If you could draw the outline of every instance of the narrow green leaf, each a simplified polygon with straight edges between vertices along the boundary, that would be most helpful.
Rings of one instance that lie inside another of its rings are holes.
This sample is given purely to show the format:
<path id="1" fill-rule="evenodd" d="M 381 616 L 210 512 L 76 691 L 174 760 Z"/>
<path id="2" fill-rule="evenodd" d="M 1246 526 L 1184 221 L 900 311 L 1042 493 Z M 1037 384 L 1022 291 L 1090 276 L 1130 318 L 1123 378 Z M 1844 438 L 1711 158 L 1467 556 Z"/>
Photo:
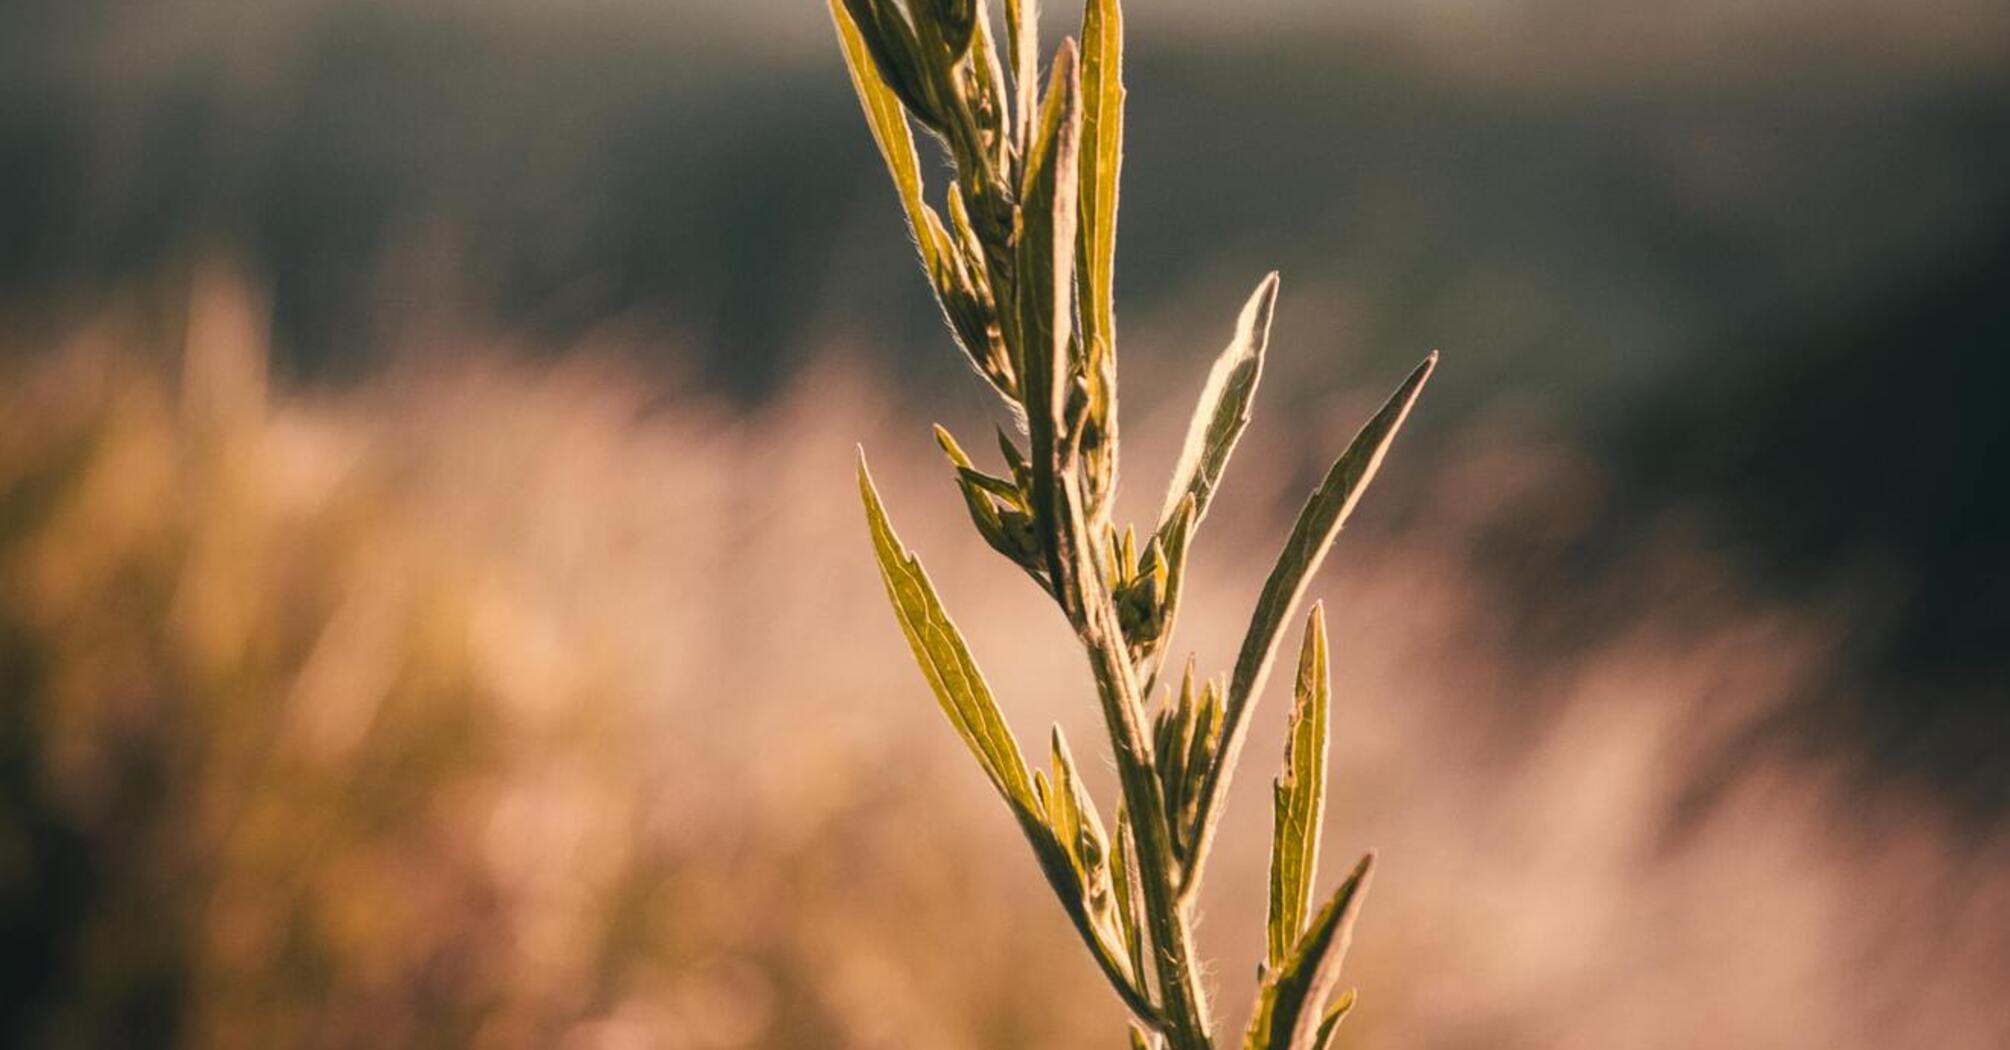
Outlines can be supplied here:
<path id="1" fill-rule="evenodd" d="M 1125 858 L 1121 838 L 1130 832 L 1121 807 L 1118 814 L 1119 845 L 1113 850 L 1103 830 L 1096 806 L 1084 787 L 1062 730 L 1057 724 L 1052 730 L 1052 779 L 1038 772 L 1034 778 L 1047 812 L 1047 836 L 1034 839 L 1035 851 L 1072 921 L 1113 987 L 1137 1016 L 1159 1022 L 1160 1014 L 1150 1003 L 1140 983 L 1142 952 L 1134 923 L 1130 879 L 1135 857 Z"/>
<path id="2" fill-rule="evenodd" d="M 1188 804 L 1197 810 L 1197 797 L 1201 788 L 1200 779 L 1219 744 L 1222 719 L 1222 681 L 1218 677 L 1206 683 L 1197 699 L 1193 716 L 1194 726 L 1189 742 L 1185 766 L 1190 782 L 1185 791 L 1190 800 Z M 1198 815 L 1195 811 L 1187 816 L 1186 842 L 1191 845 L 1191 825 Z"/>
<path id="3" fill-rule="evenodd" d="M 1062 416 L 1061 400 L 1065 392 L 1065 348 L 1072 334 L 1073 303 L 1071 299 L 1078 219 L 1082 117 L 1076 53 L 1072 41 L 1065 41 L 1056 57 L 1021 188 L 1022 209 L 1018 266 L 1025 361 L 1021 371 L 1044 370 L 1044 392 L 1050 395 L 1057 427 Z M 1034 401 L 1029 391 L 1028 412 L 1048 411 L 1049 401 Z"/>
<path id="4" fill-rule="evenodd" d="M 1178 696 L 1169 707 L 1161 712 L 1155 723 L 1153 756 L 1156 772 L 1161 782 L 1163 799 L 1173 837 L 1174 852 L 1178 855 L 1181 845 L 1181 831 L 1185 824 L 1183 817 L 1195 785 L 1191 779 L 1195 769 L 1188 764 L 1191 756 L 1200 700 L 1194 677 L 1194 665 L 1191 657 L 1186 666 Z"/>
<path id="5" fill-rule="evenodd" d="M 1194 731 L 1186 743 L 1186 784 L 1180 793 L 1182 800 L 1176 819 L 1175 850 L 1183 861 L 1191 857 L 1200 836 L 1200 792 L 1215 750 L 1222 744 L 1222 680 L 1213 677 L 1202 689 L 1194 705 Z"/>
<path id="6" fill-rule="evenodd" d="M 932 280 L 938 272 L 945 245 L 936 232 L 943 227 L 925 201 L 921 175 L 912 133 L 901 99 L 882 76 L 872 51 L 844 0 L 829 0 L 829 7 L 840 38 L 842 54 L 875 141 L 893 179 L 925 268 Z"/>
<path id="7" fill-rule="evenodd" d="M 1359 910 L 1367 891 L 1375 857 L 1369 852 L 1319 912 L 1282 966 L 1267 971 L 1259 991 L 1258 1003 L 1245 1039 L 1245 1050 L 1315 1050 L 1330 1013 L 1321 1009 L 1336 985 Z M 1352 1003 L 1343 997 L 1334 1007 L 1342 1015 Z"/>
<path id="8" fill-rule="evenodd" d="M 1024 520 L 1023 499 L 1016 485 L 977 471 L 967 456 L 946 429 L 938 425 L 934 428 L 938 443 L 957 471 L 957 482 L 974 525 L 983 539 L 996 551 L 1026 570 L 1045 591 L 1045 581 L 1039 574 L 1041 564 L 1014 533 L 1014 528 L 1022 526 Z M 1006 501 L 1002 509 L 999 500 Z"/>
<path id="9" fill-rule="evenodd" d="M 946 192 L 951 231 L 938 250 L 944 256 L 958 259 L 961 263 L 960 274 L 967 288 L 969 323 L 958 330 L 959 339 L 977 371 L 987 379 L 1013 410 L 1017 411 L 1018 383 L 1004 337 L 1005 318 L 999 316 L 986 245 L 974 227 L 963 188 L 952 180 Z"/>
<path id="10" fill-rule="evenodd" d="M 977 470 L 972 461 L 947 429 L 938 423 L 932 429 L 938 444 L 957 472 L 960 487 L 968 500 L 973 517 L 987 519 L 995 523 L 997 516 L 996 508 L 992 501 L 983 497 L 987 493 L 1016 506 L 1022 502 L 1022 495 L 1015 484 Z"/>
<path id="11" fill-rule="evenodd" d="M 1131 1050 L 1152 1050 L 1153 1044 L 1150 1037 L 1144 1029 L 1134 1022 L 1129 1025 L 1129 1034 L 1128 1045 Z"/>
<path id="12" fill-rule="evenodd" d="M 958 476 L 963 483 L 989 494 L 1015 507 L 1023 504 L 1023 494 L 1013 482 L 975 469 L 966 465 L 958 465 Z"/>
<path id="13" fill-rule="evenodd" d="M 1097 895 L 1107 892 L 1107 876 L 1110 851 L 1107 838 L 1096 808 L 1081 782 L 1063 731 L 1057 724 L 1051 731 L 1051 760 L 1054 771 L 1056 796 L 1062 813 L 1050 808 L 1050 820 L 1056 832 L 1069 847 L 1079 876 L 1083 881 L 1092 902 L 1105 907 L 1114 907 L 1114 900 L 1095 901 Z"/>
<path id="14" fill-rule="evenodd" d="M 1325 792 L 1330 694 L 1326 635 L 1321 604 L 1315 602 L 1308 622 L 1298 667 L 1295 697 L 1287 738 L 1284 774 L 1274 782 L 1274 823 L 1268 923 L 1268 966 L 1279 970 L 1302 933 L 1311 902 L 1311 890 L 1316 875 Z"/>
<path id="15" fill-rule="evenodd" d="M 1234 723 L 1267 672 L 1281 626 L 1293 613 L 1306 588 L 1375 474 L 1436 364 L 1438 356 L 1434 351 L 1421 363 L 1354 439 L 1307 501 L 1261 593 L 1233 673 L 1228 703 L 1230 722 Z"/>
<path id="16" fill-rule="evenodd" d="M 942 116 L 929 89 L 922 48 L 904 11 L 885 0 L 843 0 L 845 8 L 864 48 L 881 80 L 919 121 L 939 130 L 943 125 Z"/>
<path id="17" fill-rule="evenodd" d="M 1013 71 L 1017 137 L 1022 159 L 1030 154 L 1035 112 L 1038 108 L 1039 82 L 1038 34 L 1039 0 L 1005 0 L 1005 12 L 1008 60 Z"/>
<path id="18" fill-rule="evenodd" d="M 1077 557 L 1066 522 L 1070 511 L 1064 500 L 1068 348 L 1071 340 L 1073 310 L 1072 291 L 1076 236 L 1081 112 L 1076 55 L 1072 42 L 1065 42 L 1057 54 L 1022 189 L 1021 225 L 1016 246 L 1020 358 L 1016 361 L 1028 423 L 1034 518 L 1044 532 L 1056 595 L 1076 594 L 1072 582 Z"/>
<path id="19" fill-rule="evenodd" d="M 1121 940 L 1118 931 L 1113 930 L 1106 910 L 1102 910 L 1084 893 L 1074 856 L 1055 829 L 1035 821 L 1022 820 L 1022 826 L 1045 877 L 1085 946 L 1120 999 L 1133 1014 L 1158 1026 L 1164 1023 L 1163 1015 L 1151 1002 L 1137 978 L 1137 953 L 1112 939 Z M 1043 797 L 1058 805 L 1063 796 L 1043 774 L 1035 772 L 1035 780 Z"/>
<path id="20" fill-rule="evenodd" d="M 1247 718 L 1267 676 L 1283 624 L 1293 616 L 1306 587 L 1375 474 L 1436 365 L 1439 355 L 1433 350 L 1358 433 L 1309 498 L 1261 592 L 1237 658 L 1227 696 L 1224 746 L 1209 771 L 1202 799 L 1201 855 L 1218 822 L 1220 794 L 1233 770 L 1247 731 Z M 1190 872 L 1187 891 L 1195 884 Z"/>
<path id="21" fill-rule="evenodd" d="M 1153 694 L 1176 627 L 1184 593 L 1184 585 L 1195 517 L 1192 499 L 1182 500 L 1170 519 L 1154 540 L 1163 554 L 1167 569 L 1162 602 L 1163 622 L 1157 635 L 1147 647 L 1144 674 L 1146 680 L 1145 695 Z"/>
<path id="22" fill-rule="evenodd" d="M 1088 319 L 1089 334 L 1106 348 L 1114 346 L 1112 284 L 1122 150 L 1125 91 L 1122 80 L 1123 52 L 1123 17 L 1119 0 L 1087 0 L 1082 31 L 1082 84 L 1084 123 L 1081 171 L 1082 292 L 1084 317 Z"/>
<path id="23" fill-rule="evenodd" d="M 953 338 L 974 372 L 988 380 L 1010 403 L 1009 366 L 993 359 L 992 309 L 970 260 L 931 206 L 922 203 L 919 212 L 923 225 L 917 232 L 917 243 L 936 294 L 937 303 Z M 950 198 L 953 209 L 960 201 L 960 195 L 952 184 Z"/>
<path id="24" fill-rule="evenodd" d="M 1012 477 L 1023 486 L 1029 484 L 1030 469 L 1025 456 L 1019 449 L 1005 429 L 1001 427 L 996 430 L 998 447 Z"/>
<path id="25" fill-rule="evenodd" d="M 901 543 L 887 517 L 861 452 L 858 471 L 858 481 L 884 586 L 915 657 L 943 711 L 1000 793 L 1015 810 L 1037 812 L 1037 804 L 1025 761 L 997 703 L 959 631 L 944 610 L 934 588 L 918 561 Z"/>
<path id="26" fill-rule="evenodd" d="M 1110 944 L 1116 901 L 1096 899 L 1096 889 L 1106 887 L 1096 872 L 1109 851 L 1100 823 L 1077 778 L 1063 739 L 1055 737 L 1056 784 L 1029 772 L 1018 745 L 959 632 L 942 607 L 931 582 L 913 555 L 901 543 L 886 515 L 861 452 L 859 486 L 883 580 L 904 634 L 942 709 L 1017 818 L 1057 896 L 1115 990 L 1135 1015 L 1156 1021 L 1161 1017 L 1140 988 L 1120 945 Z"/>
<path id="27" fill-rule="evenodd" d="M 1100 438 L 1110 457 L 1108 487 L 1115 485 L 1117 439 L 1115 406 L 1116 352 L 1113 300 L 1113 278 L 1122 153 L 1125 91 L 1122 80 L 1123 48 L 1123 20 L 1120 0 L 1086 0 L 1082 32 L 1082 82 L 1083 130 L 1080 182 L 1080 242 L 1076 263 L 1085 368 L 1096 398 L 1105 403 L 1095 415 L 1109 431 Z"/>
<path id="28" fill-rule="evenodd" d="M 1141 885 L 1137 882 L 1138 870 L 1135 854 L 1136 847 L 1127 810 L 1120 801 L 1117 809 L 1112 874 L 1117 900 L 1117 910 L 1132 973 L 1140 976 L 1146 973 L 1144 961 L 1144 937 L 1139 918 L 1143 910 Z"/>
<path id="29" fill-rule="evenodd" d="M 1191 496 L 1194 504 L 1194 528 L 1205 515 L 1232 452 L 1250 418 L 1250 408 L 1260 378 L 1279 284 L 1277 273 L 1266 276 L 1241 311 L 1232 338 L 1211 369 L 1197 407 L 1160 516 L 1160 532 L 1168 528 L 1183 501 Z"/>
<path id="30" fill-rule="evenodd" d="M 1006 74 L 994 38 L 995 34 L 987 3 L 980 1 L 976 6 L 970 54 L 972 76 L 969 85 L 969 103 L 984 135 L 990 140 L 986 159 L 986 180 L 1000 186 L 999 179 L 1009 177 L 1012 158 L 1018 148 L 1012 130 L 1015 116 Z"/>

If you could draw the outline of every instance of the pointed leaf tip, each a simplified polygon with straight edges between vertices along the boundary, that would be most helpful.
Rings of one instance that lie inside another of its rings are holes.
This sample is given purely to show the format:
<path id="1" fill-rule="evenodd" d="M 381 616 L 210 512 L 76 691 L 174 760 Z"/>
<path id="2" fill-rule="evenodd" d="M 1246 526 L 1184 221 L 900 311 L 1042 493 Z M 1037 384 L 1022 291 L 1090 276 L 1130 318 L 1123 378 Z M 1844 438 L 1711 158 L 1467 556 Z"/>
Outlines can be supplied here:
<path id="1" fill-rule="evenodd" d="M 1264 278 L 1240 311 L 1233 335 L 1211 369 L 1188 430 L 1188 434 L 1159 518 L 1161 532 L 1171 522 L 1183 498 L 1191 496 L 1194 502 L 1195 528 L 1203 520 L 1235 447 L 1250 418 L 1251 405 L 1260 379 L 1280 281 L 1275 271 Z"/>
<path id="2" fill-rule="evenodd" d="M 945 715 L 1010 807 L 1024 815 L 1036 809 L 1028 768 L 999 707 L 959 630 L 946 612 L 926 572 L 896 534 L 870 476 L 861 449 L 858 477 L 861 494 L 885 591 L 912 652 Z"/>
<path id="3" fill-rule="evenodd" d="M 1307 501 L 1262 590 L 1232 676 L 1229 703 L 1230 720 L 1237 723 L 1266 677 L 1279 635 L 1367 487 L 1371 484 L 1435 365 L 1435 353 L 1418 365 L 1371 419 L 1360 430 Z"/>
<path id="4" fill-rule="evenodd" d="M 1436 355 L 1432 354 L 1413 370 L 1398 389 L 1364 425 L 1307 500 L 1260 593 L 1233 670 L 1227 698 L 1224 743 L 1219 759 L 1212 765 L 1202 787 L 1199 853 L 1204 854 L 1221 818 L 1221 795 L 1239 757 L 1249 723 L 1248 717 L 1268 675 L 1281 633 L 1361 496 L 1376 475 L 1385 456 L 1435 367 Z"/>
<path id="5" fill-rule="evenodd" d="M 1356 919 L 1369 884 L 1377 854 L 1369 850 L 1324 905 L 1281 967 L 1271 969 L 1264 979 L 1245 1045 L 1250 1050 L 1303 1050 L 1316 1045 L 1336 1012 L 1344 1013 L 1345 997 L 1330 1009 L 1322 1008 L 1333 996 Z"/>

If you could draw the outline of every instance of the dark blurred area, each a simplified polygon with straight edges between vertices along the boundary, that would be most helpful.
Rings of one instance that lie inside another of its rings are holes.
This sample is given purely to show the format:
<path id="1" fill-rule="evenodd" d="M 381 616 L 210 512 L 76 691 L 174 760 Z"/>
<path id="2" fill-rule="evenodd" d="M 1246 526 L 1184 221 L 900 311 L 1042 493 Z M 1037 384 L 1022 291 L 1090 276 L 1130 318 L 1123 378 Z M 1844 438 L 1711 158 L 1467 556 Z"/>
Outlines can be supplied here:
<path id="1" fill-rule="evenodd" d="M 1398 523 L 1432 514 L 1434 478 L 1476 441 L 1564 448 L 1600 481 L 1564 538 L 1507 516 L 1460 540 L 1520 652 L 1586 652 L 1611 640 L 1615 611 L 1655 605 L 1662 578 L 1627 579 L 1671 532 L 1711 554 L 1752 598 L 1838 620 L 1842 636 L 1751 734 L 1849 748 L 1864 782 L 1918 786 L 1956 814 L 1979 851 L 2010 813 L 2010 8 L 1965 0 L 1680 6 L 1585 0 L 1504 0 L 1478 5 L 1130 2 L 1130 117 L 1117 278 L 1128 388 L 1184 404 L 1245 288 L 1272 267 L 1286 276 L 1262 425 L 1332 436 L 1332 410 L 1437 346 L 1447 355 L 1408 463 L 1384 482 Z M 21 377 L 75 333 L 136 304 L 170 313 L 219 256 L 249 278 L 272 386 L 329 398 L 428 370 L 471 338 L 518 348 L 525 368 L 562 368 L 567 349 L 612 339 L 631 349 L 639 387 L 674 387 L 709 413 L 783 419 L 832 357 L 897 380 L 886 413 L 962 413 L 979 404 L 948 345 L 832 44 L 822 3 L 285 0 L 0 0 L 0 353 Z M 24 593 L 0 640 L 14 720 L 0 737 L 0 873 L 27 871 L 6 897 L 0 1032 L 89 1032 L 45 1045 L 137 1045 L 167 1027 L 233 1046 L 178 1004 L 230 985 L 231 965 L 160 966 L 188 931 L 167 930 L 90 985 L 94 909 L 145 909 L 160 891 L 101 874 L 160 856 L 94 853 L 43 780 L 76 756 L 44 753 L 35 730 L 65 658 L 92 664 L 183 606 L 143 565 L 103 595 L 132 626 L 54 654 Z M 258 1029 L 291 1045 L 551 1045 L 568 1013 L 620 1001 L 621 944 L 567 972 L 581 990 L 496 1029 L 480 1006 L 511 994 L 473 960 L 499 948 L 470 933 L 427 956 L 421 985 L 257 993 L 315 1001 L 331 1016 L 396 1000 L 442 1027 Z M 128 795 L 92 800 L 97 842 L 159 831 L 161 790 L 214 745 L 244 764 L 218 794 L 277 778 L 225 719 L 157 749 L 135 734 Z M 11 428 L 0 541 L 40 534 L 46 481 L 100 447 L 84 414 Z M 749 948 L 749 958 L 703 971 L 733 988 L 754 968 L 788 1014 L 799 972 Z M 489 768 L 472 745 L 378 755 L 370 769 Z M 648 893 L 610 876 L 619 916 L 675 912 L 713 889 Z M 467 905 L 464 935 L 511 892 L 475 875 L 437 892 Z M 787 1024 L 670 1045 L 817 1045 Z M 389 855 L 414 835 L 395 799 L 363 822 Z M 730 458 L 727 423 L 666 437 Z M 992 1045 L 1040 1045 L 1055 1032 L 998 1020 Z M 188 523 L 136 548 L 105 541 L 118 558 L 200 534 Z M 966 1046 L 938 1031 L 938 1041 L 859 1038 L 831 1045 Z M 1277 459 L 1287 495 L 1312 463 Z M 653 1015 L 579 1044 L 614 1046 Z M 1049 30 L 1071 29 L 1076 10 L 1050 2 Z M 518 537 L 500 545 L 533 561 L 550 549 Z M 335 502 L 328 534 L 366 512 Z M 1436 1046 L 1483 1045 L 1455 1024 Z M 608 409 L 607 433 L 630 435 L 625 409 Z M 1016 1018 L 1037 995 L 983 1007 Z M 314 648 L 282 630 L 274 653 Z M 568 442 L 562 397 L 546 422 Z"/>
<path id="2" fill-rule="evenodd" d="M 1930 777 L 1975 805 L 1983 818 L 2001 817 L 2010 798 L 2010 570 L 2010 420 L 1999 402 L 2010 385 L 2010 224 L 2000 203 L 1946 245 L 1856 296 L 1797 319 L 1755 319 L 1727 331 L 1722 344 L 1752 367 L 1694 360 L 1649 399 L 1615 445 L 1630 516 L 1683 499 L 1700 499 L 1714 540 L 1742 553 L 1764 580 L 1805 598 L 1870 576 L 1881 599 L 1825 688 L 1836 691 L 1860 676 L 1870 676 L 1867 740 L 1894 766 Z"/>
<path id="3" fill-rule="evenodd" d="M 1662 13 L 1588 4 L 1502 4 L 1496 22 L 1438 30 L 1429 12 L 1254 9 L 1237 18 L 1139 5 L 1121 289 L 1129 317 L 1157 317 L 1183 294 L 1275 265 L 1293 282 L 1281 333 L 1304 405 L 1356 373 L 1328 365 L 1326 349 L 1387 366 L 1432 345 L 1453 353 L 1435 423 L 1507 397 L 1529 396 L 1627 486 L 1612 527 L 1673 507 L 1707 507 L 1723 537 L 1784 586 L 1821 587 L 1835 571 L 1875 558 L 1900 589 L 1869 663 L 1907 698 L 1883 719 L 1897 740 L 1946 716 L 1968 791 L 1993 810 L 2010 800 L 1995 754 L 2010 743 L 2004 709 L 2005 458 L 2003 257 L 2010 238 L 2010 26 L 1988 5 Z M 427 326 L 476 319 L 557 347 L 611 322 L 673 336 L 709 384 L 746 400 L 767 396 L 835 330 L 851 331 L 929 389 L 957 374 L 883 213 L 887 190 L 820 33 L 821 10 L 733 13 L 729 5 L 594 4 L 585 15 L 539 4 L 125 4 L 9 4 L 0 135 L 0 299 L 20 325 L 60 326 L 222 244 L 268 285 L 282 372 L 305 379 L 355 377 Z"/>

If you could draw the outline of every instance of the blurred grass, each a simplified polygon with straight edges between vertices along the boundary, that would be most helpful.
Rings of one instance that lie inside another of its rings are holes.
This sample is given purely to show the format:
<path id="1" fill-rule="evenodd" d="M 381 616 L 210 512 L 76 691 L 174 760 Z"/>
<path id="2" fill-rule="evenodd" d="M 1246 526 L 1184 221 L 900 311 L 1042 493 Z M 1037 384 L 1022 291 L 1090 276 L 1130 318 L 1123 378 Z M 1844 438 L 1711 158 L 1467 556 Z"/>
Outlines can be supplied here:
<path id="1" fill-rule="evenodd" d="M 847 475 L 854 441 L 883 450 L 891 502 L 985 654 L 1058 651 L 1037 594 L 964 543 L 924 429 L 838 362 L 811 369 L 771 406 L 750 412 L 661 384 L 616 344 L 538 356 L 477 332 L 341 390 L 303 390 L 267 379 L 266 309 L 236 281 L 208 272 L 182 324 L 120 312 L 9 367 L 0 406 L 0 1043 L 28 1046 L 1094 1047 L 1118 1018 L 985 788 L 954 753 L 881 605 Z M 1510 593 L 1475 567 L 1479 540 L 1502 529 L 1567 550 L 1600 485 L 1583 459 L 1481 430 L 1446 442 L 1409 510 L 1368 513 L 1317 586 L 1333 611 L 1336 783 L 1329 842 L 1380 847 L 1387 869 L 1354 957 L 1368 997 L 1348 1045 L 1388 1047 L 2000 1047 L 2010 1036 L 1996 993 L 2010 969 L 2010 839 L 1956 824 L 1936 799 L 1869 775 L 1847 733 L 1781 732 L 1856 614 L 1767 606 L 1676 530 L 1622 556 L 1610 578 Z M 1242 608 L 1290 507 L 1298 452 L 1259 426 L 1190 608 Z M 1232 796 L 1222 856 L 1258 859 L 1218 873 L 1204 906 L 1210 954 L 1245 958 L 1261 949 L 1263 793 Z M 1083 669 L 1064 658 L 988 661 L 1017 723 L 1093 724 Z M 1597 633 L 1535 647 L 1520 623 L 1560 607 L 1599 611 Z M 1220 663 L 1240 624 L 1196 613 L 1184 640 Z M 1172 448 L 1178 423 L 1144 419 L 1132 434 L 1144 464 Z M 1279 753 L 1275 702 L 1259 713 L 1252 755 Z M 1249 974 L 1213 974 L 1231 1016 L 1249 999 Z M 1085 758 L 1093 790 L 1109 792 L 1107 764 Z"/>
<path id="2" fill-rule="evenodd" d="M 739 425 L 699 407 L 647 414 L 617 378 L 588 363 L 533 371 L 496 363 L 342 399 L 268 397 L 258 314 L 232 285 L 211 283 L 197 305 L 184 357 L 113 322 L 9 382 L 0 455 L 0 681 L 6 682 L 6 793 L 0 799 L 0 923 L 7 929 L 0 1029 L 11 1046 L 669 1045 L 878 1045 L 888 1031 L 940 1032 L 931 1045 L 978 1045 L 950 1017 L 993 1026 L 984 1046 L 1052 1045 L 1067 1016 L 1033 1012 L 1043 979 L 990 983 L 900 949 L 916 897 L 946 901 L 955 836 L 922 835 L 885 775 L 845 762 L 814 713 L 784 726 L 731 658 L 762 647 L 733 637 L 743 563 L 712 560 L 733 541 L 719 504 L 735 499 Z M 934 927 L 1004 942 L 982 956 L 989 965 L 1065 940 L 941 914 Z"/>

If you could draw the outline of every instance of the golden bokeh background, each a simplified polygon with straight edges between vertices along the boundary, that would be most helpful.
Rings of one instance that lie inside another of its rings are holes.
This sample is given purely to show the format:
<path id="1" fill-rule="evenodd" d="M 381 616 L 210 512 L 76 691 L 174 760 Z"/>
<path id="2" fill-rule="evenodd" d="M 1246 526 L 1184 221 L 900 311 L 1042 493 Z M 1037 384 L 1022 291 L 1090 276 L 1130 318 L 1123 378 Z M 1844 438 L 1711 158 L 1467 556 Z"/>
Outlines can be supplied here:
<path id="1" fill-rule="evenodd" d="M 926 429 L 937 418 L 973 435 L 997 421 L 937 326 L 815 4 L 110 3 L 0 6 L 0 456 L 0 1044 L 39 1047 L 1059 1048 L 1120 1045 L 1121 1013 L 911 665 L 874 575 L 850 470 L 858 445 L 1026 740 L 1058 721 L 1079 742 L 1101 739 L 1086 674 L 1053 610 L 972 535 Z M 1150 512 L 1207 361 L 1264 268 L 1287 272 L 1272 371 L 1199 551 L 1179 645 L 1222 667 L 1302 491 L 1414 357 L 1442 345 L 1444 374 L 1319 581 L 1335 645 L 1333 849 L 1379 848 L 1383 862 L 1349 967 L 1364 996 L 1340 1043 L 1379 1048 L 1998 1047 L 2010 1044 L 2010 763 L 2006 763 L 2003 353 L 2010 33 L 1991 4 L 1706 6 L 1680 16 L 1610 3 L 1132 4 L 1134 128 L 1120 255 L 1129 512 Z M 1267 769 L 1283 748 L 1275 695 L 1261 709 L 1202 909 L 1201 939 L 1229 1022 L 1247 1009 L 1261 937 Z"/>

